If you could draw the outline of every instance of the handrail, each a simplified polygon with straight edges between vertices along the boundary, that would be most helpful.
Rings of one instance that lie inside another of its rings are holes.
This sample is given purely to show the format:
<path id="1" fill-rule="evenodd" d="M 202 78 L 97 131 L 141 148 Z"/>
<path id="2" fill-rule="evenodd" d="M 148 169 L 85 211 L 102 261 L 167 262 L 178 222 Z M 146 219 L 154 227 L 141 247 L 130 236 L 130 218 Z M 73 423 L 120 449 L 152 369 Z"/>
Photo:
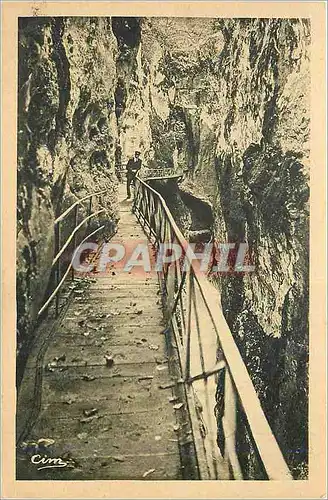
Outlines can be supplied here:
<path id="1" fill-rule="evenodd" d="M 177 348 L 188 400 L 191 405 L 201 403 L 203 428 L 207 429 L 200 440 L 195 440 L 197 453 L 207 462 L 206 479 L 219 479 L 227 473 L 231 479 L 254 479 L 291 480 L 292 476 L 266 418 L 246 367 L 223 314 L 217 289 L 204 276 L 199 274 L 193 261 L 189 259 L 188 269 L 183 268 L 180 260 L 172 262 L 160 274 L 165 290 L 164 304 L 169 322 L 168 326 L 173 335 Z M 185 252 L 188 243 L 178 227 L 163 197 L 137 175 L 133 209 L 144 228 L 157 245 L 164 242 L 177 243 Z M 200 421 L 196 423 L 191 419 L 194 436 L 199 430 Z"/>
<path id="2" fill-rule="evenodd" d="M 84 197 L 76 201 L 64 212 L 54 221 L 54 224 L 56 224 L 62 220 L 70 213 L 73 208 L 81 204 L 81 202 L 82 202 L 93 197 L 93 196 L 97 196 L 101 194 L 103 194 L 108 190 L 103 190 L 101 191 L 92 193 L 92 194 L 87 195 Z"/>
<path id="3" fill-rule="evenodd" d="M 74 236 L 83 225 L 92 218 L 106 211 L 104 210 L 106 209 L 102 209 L 88 216 L 77 226 L 75 228 L 71 233 L 70 235 L 64 244 L 61 249 L 54 258 L 52 264 L 52 266 L 56 263 L 64 252 L 67 247 L 72 240 Z"/>
<path id="4" fill-rule="evenodd" d="M 52 301 L 56 298 L 56 302 L 55 313 L 57 318 L 59 311 L 59 292 L 70 270 L 72 270 L 72 279 L 74 279 L 74 274 L 73 261 L 77 251 L 84 242 L 105 226 L 102 226 L 86 236 L 76 249 L 76 234 L 86 223 L 88 227 L 91 219 L 105 212 L 104 208 L 92 213 L 92 202 L 93 198 L 105 193 L 107 190 L 101 190 L 85 196 L 77 200 L 60 215 L 54 222 L 55 254 L 51 266 L 51 271 L 55 266 L 55 287 L 53 291 L 39 310 L 37 315 L 38 319 L 48 307 Z M 71 213 L 74 208 L 74 228 L 70 233 L 65 243 L 61 247 L 61 222 Z M 73 243 L 73 256 L 63 276 L 61 278 L 61 268 L 60 259 L 72 241 Z M 89 200 L 88 213 L 80 223 L 78 220 L 78 209 L 85 200 Z"/>

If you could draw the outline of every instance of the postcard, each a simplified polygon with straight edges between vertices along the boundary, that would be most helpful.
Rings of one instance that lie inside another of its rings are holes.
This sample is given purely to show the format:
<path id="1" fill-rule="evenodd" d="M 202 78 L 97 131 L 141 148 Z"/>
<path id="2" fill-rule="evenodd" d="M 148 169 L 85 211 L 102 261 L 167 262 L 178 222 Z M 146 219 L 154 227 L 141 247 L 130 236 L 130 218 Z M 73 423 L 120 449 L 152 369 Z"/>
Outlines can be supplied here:
<path id="1" fill-rule="evenodd" d="M 2 228 L 3 447 L 2 452 L 3 497 L 11 498 L 324 498 L 326 493 L 325 240 L 326 231 L 325 2 L 4 2 L 2 6 Z"/>

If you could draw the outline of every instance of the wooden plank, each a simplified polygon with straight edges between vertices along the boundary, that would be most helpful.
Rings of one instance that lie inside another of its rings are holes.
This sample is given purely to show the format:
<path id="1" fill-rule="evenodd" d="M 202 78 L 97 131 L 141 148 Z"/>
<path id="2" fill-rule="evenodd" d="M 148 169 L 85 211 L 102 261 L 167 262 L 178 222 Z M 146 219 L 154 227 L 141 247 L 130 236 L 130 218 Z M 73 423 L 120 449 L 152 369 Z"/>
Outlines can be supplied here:
<path id="1" fill-rule="evenodd" d="M 72 403 L 68 405 L 63 402 L 56 402 L 56 393 L 52 392 L 49 396 L 44 396 L 42 413 L 57 421 L 70 418 L 78 418 L 83 420 L 84 412 L 97 407 L 100 419 L 103 415 L 118 414 L 126 414 L 144 411 L 151 407 L 159 409 L 162 411 L 170 404 L 165 401 L 163 403 L 164 394 L 140 389 L 139 387 L 134 387 L 129 395 L 125 392 L 122 385 L 117 385 L 117 390 L 122 389 L 123 393 L 117 397 L 108 392 L 103 391 L 98 391 L 94 383 L 94 390 L 88 401 L 81 399 L 76 393 L 74 388 L 67 393 L 63 399 L 67 400 L 71 399 Z M 138 394 L 132 391 L 140 390 Z"/>
<path id="2" fill-rule="evenodd" d="M 48 349 L 44 357 L 44 367 L 49 363 L 56 362 L 55 359 L 60 357 L 64 354 L 66 358 L 64 362 L 59 360 L 58 367 L 71 366 L 99 366 L 106 365 L 105 354 L 110 353 L 113 357 L 115 366 L 119 366 L 123 364 L 140 363 L 156 363 L 160 353 L 164 353 L 163 346 L 152 344 L 143 336 L 144 341 L 140 340 L 140 345 L 135 343 L 127 348 L 124 344 L 120 346 L 112 345 L 111 340 L 102 341 L 101 345 L 89 345 L 78 349 L 73 338 L 71 344 L 67 343 L 63 349 L 62 344 L 56 344 L 52 343 Z M 156 350 L 152 349 L 153 346 L 159 348 Z"/>
<path id="3" fill-rule="evenodd" d="M 69 451 L 76 457 L 83 457 L 86 452 L 92 454 L 96 453 L 100 455 L 126 453 L 137 455 L 144 453 L 176 453 L 178 449 L 178 437 L 173 428 L 174 420 L 169 418 L 165 412 L 146 412 L 107 415 L 100 419 L 96 419 L 87 424 L 81 423 L 79 419 L 62 419 L 60 426 L 55 424 L 54 420 L 50 420 L 43 416 L 39 419 L 31 433 L 30 439 L 36 441 L 43 436 L 50 436 L 54 441 L 59 454 Z M 124 434 L 121 433 L 124 427 Z"/>

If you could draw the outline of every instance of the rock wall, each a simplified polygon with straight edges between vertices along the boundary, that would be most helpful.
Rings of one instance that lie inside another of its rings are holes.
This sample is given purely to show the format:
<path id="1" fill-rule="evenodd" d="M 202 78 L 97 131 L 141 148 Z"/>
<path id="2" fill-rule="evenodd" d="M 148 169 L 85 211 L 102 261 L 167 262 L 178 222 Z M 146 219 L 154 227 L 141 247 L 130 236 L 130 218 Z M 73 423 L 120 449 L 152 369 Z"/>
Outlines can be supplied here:
<path id="1" fill-rule="evenodd" d="M 54 219 L 78 198 L 101 189 L 107 190 L 101 201 L 106 210 L 105 222 L 116 221 L 116 182 L 114 173 L 114 159 L 117 142 L 117 123 L 115 111 L 117 41 L 112 31 L 110 18 L 38 18 L 20 18 L 19 27 L 18 125 L 17 238 L 17 351 L 20 359 L 25 358 L 38 311 L 42 304 L 49 281 L 51 264 L 54 253 Z M 65 237 L 65 223 L 62 228 L 63 242 Z"/>
<path id="2" fill-rule="evenodd" d="M 134 87 L 127 92 L 125 112 L 121 122 L 126 125 L 123 151 L 131 141 L 131 131 L 139 132 L 134 145 L 142 149 L 147 165 L 177 166 L 186 172 L 179 192 L 192 194 L 208 202 L 213 208 L 215 238 L 219 241 L 237 243 L 246 241 L 249 245 L 251 258 L 257 269 L 250 275 L 228 274 L 217 279 L 225 314 L 261 400 L 263 407 L 286 458 L 298 478 L 306 477 L 307 465 L 308 263 L 309 132 L 310 26 L 307 20 L 251 19 L 229 20 L 152 18 L 142 20 L 140 41 L 134 55 Z M 192 219 L 190 212 L 188 217 L 180 217 L 183 228 L 188 233 Z M 178 212 L 182 201 L 176 199 L 176 189 L 172 191 Z"/>

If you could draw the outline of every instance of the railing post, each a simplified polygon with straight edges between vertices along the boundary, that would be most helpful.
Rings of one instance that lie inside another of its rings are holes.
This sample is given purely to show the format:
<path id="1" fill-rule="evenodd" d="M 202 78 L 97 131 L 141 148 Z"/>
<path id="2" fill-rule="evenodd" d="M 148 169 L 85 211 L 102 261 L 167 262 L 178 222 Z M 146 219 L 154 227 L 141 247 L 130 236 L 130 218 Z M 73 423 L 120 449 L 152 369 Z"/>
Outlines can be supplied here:
<path id="1" fill-rule="evenodd" d="M 61 237 L 60 232 L 60 221 L 56 224 L 55 229 L 55 255 L 57 255 L 60 250 L 60 241 Z M 55 274 L 55 288 L 57 287 L 60 281 L 60 257 L 56 263 Z M 58 317 L 59 309 L 59 302 L 60 294 L 59 289 L 56 295 L 55 308 L 55 314 L 56 318 Z"/>
<path id="2" fill-rule="evenodd" d="M 187 381 L 190 377 L 191 373 L 190 374 L 191 366 L 190 360 L 191 350 L 191 330 L 192 326 L 191 322 L 192 304 L 192 287 L 193 283 L 192 281 L 193 277 L 190 269 L 186 273 L 186 304 L 187 308 L 186 329 L 186 337 L 183 342 L 185 346 L 185 350 L 186 356 L 184 367 L 184 377 Z"/>
<path id="3" fill-rule="evenodd" d="M 88 216 L 92 215 L 91 214 L 92 208 L 92 195 L 89 200 Z M 87 222 L 87 228 L 89 228 L 91 219 L 90 218 Z"/>
<path id="4" fill-rule="evenodd" d="M 225 457 L 230 463 L 233 474 L 233 479 L 242 481 L 243 477 L 236 451 L 236 439 L 237 417 L 237 404 L 236 395 L 228 367 L 226 367 L 224 394 L 224 413 L 222 421 L 225 441 Z"/>
<path id="5" fill-rule="evenodd" d="M 74 230 L 77 226 L 78 222 L 78 205 L 76 205 L 74 209 Z M 75 251 L 76 245 L 76 234 L 74 234 L 73 241 L 73 247 L 72 258 L 73 256 Z M 74 280 L 74 264 L 72 267 L 72 271 L 71 276 L 72 280 Z"/>

